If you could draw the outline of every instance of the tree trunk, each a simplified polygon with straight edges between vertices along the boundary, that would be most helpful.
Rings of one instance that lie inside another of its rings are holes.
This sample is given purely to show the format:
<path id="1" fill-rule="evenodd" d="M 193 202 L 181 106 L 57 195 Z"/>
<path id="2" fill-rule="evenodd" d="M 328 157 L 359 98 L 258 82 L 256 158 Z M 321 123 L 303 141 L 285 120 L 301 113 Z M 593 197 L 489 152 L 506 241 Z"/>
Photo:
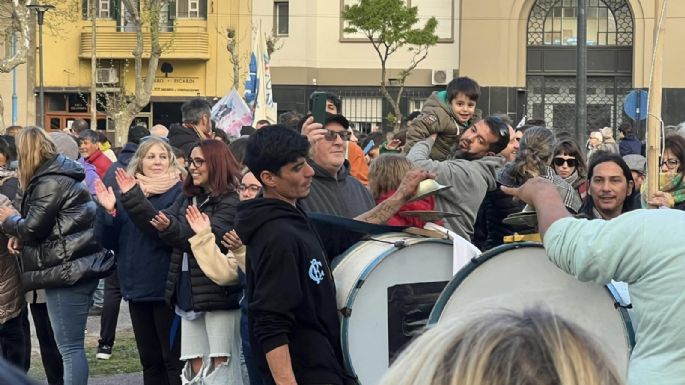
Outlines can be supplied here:
<path id="1" fill-rule="evenodd" d="M 133 96 L 122 109 L 121 105 L 117 111 L 108 112 L 115 124 L 115 146 L 123 146 L 126 142 L 130 125 L 133 120 L 149 103 L 160 57 L 162 52 L 160 41 L 160 13 L 167 0 L 150 0 L 146 3 L 148 13 L 144 19 L 137 6 L 137 2 L 130 0 L 122 0 L 124 5 L 132 17 L 136 32 L 136 44 L 132 53 L 134 60 L 135 92 Z M 144 42 L 145 38 L 143 26 L 143 19 L 149 23 L 150 43 L 150 55 L 145 76 L 143 76 L 143 64 Z M 122 93 L 121 97 L 126 97 Z"/>
<path id="2" fill-rule="evenodd" d="M 113 121 L 115 125 L 115 146 L 122 147 L 127 141 L 129 128 L 134 119 L 136 114 L 132 114 L 128 109 L 126 109 L 117 113 L 113 115 Z"/>

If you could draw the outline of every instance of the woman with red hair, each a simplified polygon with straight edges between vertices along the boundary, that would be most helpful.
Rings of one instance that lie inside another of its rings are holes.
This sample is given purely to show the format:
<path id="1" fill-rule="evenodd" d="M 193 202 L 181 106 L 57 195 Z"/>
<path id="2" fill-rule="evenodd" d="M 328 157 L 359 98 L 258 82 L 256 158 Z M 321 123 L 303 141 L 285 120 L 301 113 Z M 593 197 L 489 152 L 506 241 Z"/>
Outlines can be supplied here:
<path id="1" fill-rule="evenodd" d="M 225 285 L 220 285 L 211 280 L 203 271 L 201 265 L 193 254 L 189 239 L 195 234 L 185 217 L 190 205 L 194 206 L 209 218 L 217 245 L 225 253 L 226 249 L 220 242 L 224 234 L 233 229 L 236 206 L 239 201 L 237 190 L 240 173 L 238 164 L 227 145 L 220 141 L 204 139 L 193 148 L 186 162 L 188 173 L 183 186 L 183 195 L 168 209 L 157 211 L 150 205 L 134 179 L 123 172 L 117 171 L 117 181 L 122 191 L 122 202 L 132 219 L 143 231 L 155 231 L 161 239 L 173 247 L 165 294 L 167 302 L 175 307 L 176 313 L 181 317 L 181 360 L 187 361 L 182 373 L 183 384 L 242 384 L 240 369 L 239 299 L 242 295 L 242 289 L 237 280 Z"/>

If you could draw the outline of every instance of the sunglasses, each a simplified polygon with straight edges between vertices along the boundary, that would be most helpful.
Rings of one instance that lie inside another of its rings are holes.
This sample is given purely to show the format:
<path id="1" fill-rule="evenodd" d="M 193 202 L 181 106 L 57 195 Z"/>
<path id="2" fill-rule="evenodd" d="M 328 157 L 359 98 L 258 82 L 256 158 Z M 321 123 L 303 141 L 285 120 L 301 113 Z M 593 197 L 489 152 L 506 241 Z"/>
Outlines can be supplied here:
<path id="1" fill-rule="evenodd" d="M 191 158 L 187 160 L 186 159 L 185 164 L 186 168 L 188 168 L 192 165 L 191 164 L 196 168 L 201 168 L 206 162 L 204 159 L 200 158 Z"/>
<path id="2" fill-rule="evenodd" d="M 565 164 L 567 164 L 569 168 L 570 167 L 576 167 L 577 165 L 577 160 L 574 158 L 566 159 L 558 157 L 553 159 L 553 164 L 557 167 L 561 167 Z"/>
<path id="3" fill-rule="evenodd" d="M 326 134 L 325 132 L 324 137 L 327 141 L 335 141 L 339 135 L 343 141 L 349 141 L 351 137 L 351 132 L 344 130 L 346 131 L 340 131 L 326 130 Z"/>

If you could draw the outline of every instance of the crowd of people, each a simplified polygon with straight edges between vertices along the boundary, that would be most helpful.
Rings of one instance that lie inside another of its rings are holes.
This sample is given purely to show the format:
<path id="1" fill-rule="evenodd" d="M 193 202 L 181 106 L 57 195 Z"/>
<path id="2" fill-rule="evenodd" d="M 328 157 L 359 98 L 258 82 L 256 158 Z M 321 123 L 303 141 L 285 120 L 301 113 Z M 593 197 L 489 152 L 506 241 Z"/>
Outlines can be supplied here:
<path id="1" fill-rule="evenodd" d="M 182 105 L 182 124 L 131 127 L 125 146 L 115 152 L 104 134 L 89 129 L 85 121 L 76 121 L 64 132 L 48 132 L 38 127 L 12 127 L 0 139 L 0 343 L 3 359 L 24 372 L 30 365 L 29 309 L 34 322 L 48 384 L 82 385 L 88 382 L 89 369 L 84 346 L 84 330 L 95 292 L 104 289 L 98 358 L 107 359 L 114 354 L 116 321 L 122 297 L 128 304 L 145 384 L 351 384 L 356 380 L 344 365 L 331 262 L 361 236 L 334 231 L 310 214 L 326 214 L 370 223 L 422 228 L 427 220 L 401 215 L 407 211 L 432 210 L 453 214 L 438 223 L 484 251 L 502 244 L 508 235 L 541 232 L 552 261 L 571 274 L 600 283 L 616 278 L 629 283 L 641 324 L 631 366 L 630 383 L 642 384 L 653 371 L 663 371 L 661 384 L 671 384 L 680 368 L 665 367 L 679 356 L 667 342 L 652 340 L 663 329 L 649 296 L 657 284 L 648 279 L 675 279 L 646 269 L 638 261 L 647 250 L 626 251 L 599 264 L 589 247 L 577 245 L 578 239 L 609 242 L 601 230 L 616 236 L 632 221 L 659 222 L 655 215 L 633 214 L 613 227 L 606 222 L 641 207 L 685 209 L 685 138 L 676 132 L 666 138 L 657 194 L 646 195 L 644 147 L 628 122 L 618 128 L 618 142 L 609 126 L 592 133 L 583 147 L 567 133 L 551 129 L 538 119 L 515 127 L 507 115 L 482 116 L 477 107 L 481 89 L 475 80 L 461 76 L 430 96 L 421 111 L 410 114 L 404 128 L 391 134 L 358 132 L 346 117 L 339 97 L 328 93 L 325 120 L 316 122 L 311 113 L 285 112 L 277 122 L 262 121 L 243 129 L 243 137 L 231 140 L 213 127 L 209 103 L 198 97 Z M 618 384 L 620 377 L 581 329 L 542 310 L 533 310 L 520 314 L 496 314 L 462 330 L 440 326 L 421 337 L 400 356 L 383 381 L 388 384 L 453 383 L 453 378 L 469 378 L 469 383 Z M 539 229 L 504 223 L 507 215 L 537 209 Z M 432 178 L 451 190 L 412 201 L 421 181 Z M 653 360 L 657 348 L 672 361 Z M 672 310 L 681 300 L 678 294 L 667 306 Z M 513 366 L 525 367 L 527 371 L 512 371 Z M 683 220 L 669 213 L 671 222 Z M 570 239 L 563 231 L 578 233 Z"/>

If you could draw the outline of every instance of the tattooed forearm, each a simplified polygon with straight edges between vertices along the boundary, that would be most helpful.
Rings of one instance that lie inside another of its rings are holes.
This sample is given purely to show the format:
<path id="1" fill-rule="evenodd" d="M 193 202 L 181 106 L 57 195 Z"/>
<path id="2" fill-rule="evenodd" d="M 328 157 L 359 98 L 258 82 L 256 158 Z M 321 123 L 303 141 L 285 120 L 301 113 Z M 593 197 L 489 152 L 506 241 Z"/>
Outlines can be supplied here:
<path id="1" fill-rule="evenodd" d="M 370 210 L 354 218 L 355 220 L 362 221 L 374 224 L 383 224 L 389 220 L 400 209 L 405 202 L 394 194 L 394 195 L 379 204 Z"/>

